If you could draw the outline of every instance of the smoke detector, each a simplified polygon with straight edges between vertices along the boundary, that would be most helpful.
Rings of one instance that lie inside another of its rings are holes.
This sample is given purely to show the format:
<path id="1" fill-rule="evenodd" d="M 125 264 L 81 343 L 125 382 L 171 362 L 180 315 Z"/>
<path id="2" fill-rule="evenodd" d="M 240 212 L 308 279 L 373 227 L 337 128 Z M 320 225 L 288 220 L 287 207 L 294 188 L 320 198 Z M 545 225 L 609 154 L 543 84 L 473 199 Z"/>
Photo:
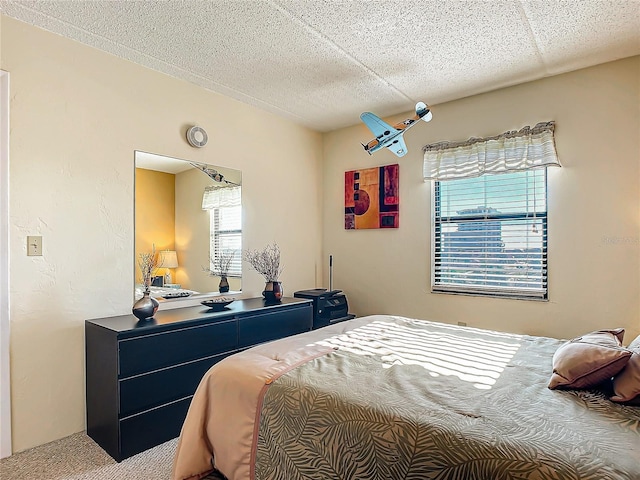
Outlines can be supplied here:
<path id="1" fill-rule="evenodd" d="M 187 130 L 186 135 L 187 140 L 190 145 L 197 148 L 200 148 L 206 145 L 208 138 L 206 131 L 202 128 L 198 126 L 192 126 Z"/>

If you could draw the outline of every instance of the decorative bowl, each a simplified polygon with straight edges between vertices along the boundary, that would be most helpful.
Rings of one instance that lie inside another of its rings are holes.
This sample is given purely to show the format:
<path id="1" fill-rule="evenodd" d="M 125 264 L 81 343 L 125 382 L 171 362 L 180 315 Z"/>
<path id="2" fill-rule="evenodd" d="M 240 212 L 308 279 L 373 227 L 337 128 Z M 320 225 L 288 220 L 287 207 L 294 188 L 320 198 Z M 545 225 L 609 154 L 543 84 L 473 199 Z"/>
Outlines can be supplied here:
<path id="1" fill-rule="evenodd" d="M 227 297 L 221 296 L 222 297 L 217 297 L 210 299 L 202 301 L 201 304 L 211 309 L 216 310 L 221 310 L 234 301 L 235 299 L 231 297 Z"/>

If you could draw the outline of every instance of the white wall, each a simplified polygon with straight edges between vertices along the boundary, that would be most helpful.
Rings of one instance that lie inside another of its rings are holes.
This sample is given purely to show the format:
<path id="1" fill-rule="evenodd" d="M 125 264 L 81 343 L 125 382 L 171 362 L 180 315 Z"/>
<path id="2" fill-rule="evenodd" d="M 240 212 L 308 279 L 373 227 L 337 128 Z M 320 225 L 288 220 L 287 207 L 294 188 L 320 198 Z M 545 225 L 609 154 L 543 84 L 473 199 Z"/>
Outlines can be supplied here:
<path id="1" fill-rule="evenodd" d="M 11 73 L 10 262 L 12 416 L 14 451 L 20 451 L 85 429 L 84 386 L 84 319 L 129 313 L 133 303 L 134 251 L 133 223 L 134 149 L 242 170 L 246 248 L 258 248 L 277 240 L 287 267 L 282 278 L 286 293 L 316 286 L 316 269 L 321 267 L 321 183 L 321 135 L 267 113 L 3 16 L 1 67 Z M 189 147 L 184 136 L 187 128 L 197 123 L 209 131 L 209 144 L 201 150 Z M 243 280 L 244 294 L 259 296 L 265 282 L 256 272 L 246 271 Z M 26 257 L 26 235 L 43 235 L 43 257 Z"/>
<path id="2" fill-rule="evenodd" d="M 352 311 L 358 314 L 387 313 L 454 323 L 460 321 L 475 326 L 513 332 L 569 338 L 589 331 L 607 327 L 626 327 L 628 342 L 640 333 L 640 56 L 434 106 L 432 123 L 418 125 L 405 135 L 409 153 L 401 159 L 384 150 L 369 157 L 360 145 L 372 136 L 363 124 L 330 133 L 324 136 L 324 253 L 334 255 L 334 287 L 345 290 Z M 549 170 L 548 180 L 549 220 L 549 302 L 542 302 L 447 295 L 430 293 L 431 209 L 431 183 L 423 183 L 421 146 L 439 141 L 489 136 L 550 120 L 556 120 L 556 146 L 563 168 Z M 389 164 L 400 161 L 400 229 L 344 231 L 344 171 Z M 391 120 L 402 121 L 409 113 Z M 426 91 L 423 100 L 428 103 L 430 95 Z"/>

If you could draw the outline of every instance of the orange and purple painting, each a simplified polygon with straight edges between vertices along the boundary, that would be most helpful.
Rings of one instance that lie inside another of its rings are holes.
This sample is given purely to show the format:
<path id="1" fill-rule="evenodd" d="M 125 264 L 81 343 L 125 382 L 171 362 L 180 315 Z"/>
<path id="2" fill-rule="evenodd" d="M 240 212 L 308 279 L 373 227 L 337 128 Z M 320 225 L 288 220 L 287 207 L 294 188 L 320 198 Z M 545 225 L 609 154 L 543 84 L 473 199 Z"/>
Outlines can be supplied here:
<path id="1" fill-rule="evenodd" d="M 391 165 L 345 172 L 345 229 L 399 228 L 399 164 Z"/>

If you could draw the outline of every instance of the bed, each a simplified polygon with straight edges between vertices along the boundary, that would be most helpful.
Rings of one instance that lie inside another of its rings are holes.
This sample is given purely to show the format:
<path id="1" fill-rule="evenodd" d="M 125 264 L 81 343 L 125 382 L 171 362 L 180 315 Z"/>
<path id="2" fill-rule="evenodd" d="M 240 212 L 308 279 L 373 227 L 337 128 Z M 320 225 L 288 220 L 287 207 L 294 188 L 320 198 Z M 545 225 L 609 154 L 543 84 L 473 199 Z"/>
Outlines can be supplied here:
<path id="1" fill-rule="evenodd" d="M 640 479 L 640 407 L 613 403 L 597 390 L 548 390 L 552 356 L 563 342 L 555 339 L 509 334 L 386 315 L 376 315 L 355 319 L 253 348 L 222 360 L 205 375 L 195 393 L 179 439 L 172 475 L 174 480 L 203 478 L 215 468 L 230 480 L 364 479 L 594 479 Z"/>
<path id="2" fill-rule="evenodd" d="M 166 287 L 154 286 L 153 285 L 149 287 L 151 296 L 157 299 L 166 298 L 177 298 L 186 297 L 200 293 L 193 290 L 186 289 Z M 134 297 L 136 300 L 142 298 L 144 291 L 144 286 L 141 284 L 136 284 Z"/>

